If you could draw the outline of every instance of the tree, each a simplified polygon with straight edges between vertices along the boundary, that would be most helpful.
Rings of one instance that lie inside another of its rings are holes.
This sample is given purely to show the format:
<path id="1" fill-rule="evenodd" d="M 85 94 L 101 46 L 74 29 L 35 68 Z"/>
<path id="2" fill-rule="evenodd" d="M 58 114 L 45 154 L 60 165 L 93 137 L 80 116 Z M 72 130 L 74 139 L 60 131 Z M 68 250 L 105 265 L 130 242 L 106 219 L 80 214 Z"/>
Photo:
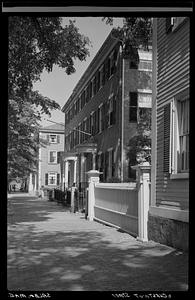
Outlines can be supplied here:
<path id="1" fill-rule="evenodd" d="M 39 126 L 38 121 L 41 121 L 41 113 L 50 114 L 50 109 L 58 109 L 61 107 L 55 101 L 41 95 L 36 91 L 32 91 L 33 83 L 40 79 L 41 72 L 45 69 L 50 73 L 54 65 L 64 68 L 65 72 L 69 75 L 75 72 L 74 62 L 76 58 L 83 62 L 89 54 L 88 46 L 90 39 L 80 34 L 73 21 L 69 21 L 69 25 L 62 27 L 62 18 L 56 17 L 32 17 L 10 16 L 8 22 L 8 29 L 9 33 L 8 42 L 9 42 L 8 49 L 8 180 L 16 176 L 27 174 L 35 168 L 37 161 L 37 147 L 40 142 L 37 137 L 37 133 Z M 40 107 L 40 111 L 36 110 Z"/>
<path id="2" fill-rule="evenodd" d="M 143 115 L 139 116 L 139 120 L 137 126 L 137 131 L 135 135 L 129 140 L 129 144 L 128 146 L 129 150 L 127 153 L 127 158 L 128 156 L 130 166 L 133 166 L 139 163 L 146 161 L 150 163 L 151 161 L 151 110 L 150 108 L 146 108 L 143 110 L 142 108 L 142 114 Z"/>
<path id="3" fill-rule="evenodd" d="M 123 18 L 123 26 L 121 27 L 114 28 L 113 32 L 113 36 L 121 41 L 123 48 L 123 53 L 124 57 L 127 57 L 136 62 L 140 62 L 139 61 L 138 49 L 142 48 L 146 50 L 148 50 L 149 45 L 151 40 L 152 32 L 152 19 L 148 17 L 142 18 L 144 17 L 125 17 L 127 18 Z M 103 20 L 105 20 L 107 24 L 113 25 L 113 17 L 104 17 Z"/>

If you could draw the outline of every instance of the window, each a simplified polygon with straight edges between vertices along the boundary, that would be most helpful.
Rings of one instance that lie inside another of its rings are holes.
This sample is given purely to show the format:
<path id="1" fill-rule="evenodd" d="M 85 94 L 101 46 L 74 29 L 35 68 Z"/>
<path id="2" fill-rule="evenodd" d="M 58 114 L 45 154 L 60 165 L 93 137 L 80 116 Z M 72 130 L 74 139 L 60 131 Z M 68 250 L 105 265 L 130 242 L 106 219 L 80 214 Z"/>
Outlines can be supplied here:
<path id="1" fill-rule="evenodd" d="M 102 107 L 103 109 L 103 104 L 101 104 L 99 108 L 99 132 L 102 132 L 103 128 L 102 130 L 103 127 L 102 126 L 103 115 L 103 112 Z"/>
<path id="2" fill-rule="evenodd" d="M 47 162 L 52 163 L 57 163 L 57 151 L 49 151 L 49 161 Z"/>
<path id="3" fill-rule="evenodd" d="M 57 143 L 57 135 L 55 134 L 50 134 L 49 137 L 49 142 L 52 143 Z"/>
<path id="4" fill-rule="evenodd" d="M 111 126 L 115 124 L 115 120 L 116 108 L 116 98 L 113 94 L 108 98 L 110 98 L 109 100 L 108 115 L 108 126 Z"/>
<path id="5" fill-rule="evenodd" d="M 110 178 L 114 177 L 114 152 L 113 148 L 109 149 L 108 150 L 108 154 L 109 152 L 108 159 L 108 177 Z"/>
<path id="6" fill-rule="evenodd" d="M 130 92 L 129 107 L 129 122 L 137 122 L 137 109 L 138 103 L 137 99 L 138 101 L 138 96 L 137 92 Z"/>
<path id="7" fill-rule="evenodd" d="M 130 63 L 129 68 L 132 69 L 138 69 L 138 67 L 137 63 L 131 60 Z"/>
<path id="8" fill-rule="evenodd" d="M 91 125 L 91 134 L 94 135 L 95 133 L 95 114 L 96 113 L 92 112 L 90 117 L 91 119 L 91 123 L 90 121 Z"/>
<path id="9" fill-rule="evenodd" d="M 173 142 L 172 159 L 173 157 L 172 169 L 174 173 L 188 172 L 189 170 L 189 98 L 187 97 L 181 98 L 180 97 L 175 99 L 173 103 L 173 135 L 172 140 L 173 138 Z"/>
<path id="10" fill-rule="evenodd" d="M 163 163 L 164 168 L 164 172 L 168 172 L 172 174 L 172 178 L 177 178 L 177 176 L 182 177 L 182 173 L 189 173 L 189 98 L 188 93 L 189 92 L 185 91 L 176 96 L 172 102 L 164 107 L 164 165 Z"/>
<path id="11" fill-rule="evenodd" d="M 56 185 L 57 183 L 57 179 L 56 181 L 57 177 L 57 173 L 53 172 L 49 172 L 51 173 L 48 173 L 48 185 Z"/>
<path id="12" fill-rule="evenodd" d="M 139 70 L 150 71 L 152 71 L 152 61 L 146 60 L 140 60 L 139 65 Z"/>

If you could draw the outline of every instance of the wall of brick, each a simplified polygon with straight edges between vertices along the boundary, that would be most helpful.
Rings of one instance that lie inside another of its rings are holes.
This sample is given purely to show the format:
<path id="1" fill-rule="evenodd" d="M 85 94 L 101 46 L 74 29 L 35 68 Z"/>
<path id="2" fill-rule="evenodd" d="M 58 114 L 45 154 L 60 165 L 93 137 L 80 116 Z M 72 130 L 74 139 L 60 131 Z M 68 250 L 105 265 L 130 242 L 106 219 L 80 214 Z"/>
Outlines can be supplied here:
<path id="1" fill-rule="evenodd" d="M 64 151 L 64 134 L 60 133 L 53 133 L 53 134 L 59 134 L 60 136 L 60 143 L 54 144 L 50 144 L 45 147 L 41 147 L 41 160 L 40 164 L 41 168 L 40 173 L 41 177 L 39 181 L 40 185 L 41 186 L 45 186 L 45 174 L 49 172 L 55 172 L 61 174 L 60 164 L 50 164 L 48 163 L 48 159 L 49 151 Z M 48 133 L 40 133 L 41 138 L 46 139 L 47 139 L 47 135 Z M 51 135 L 52 133 L 51 131 L 50 133 Z"/>

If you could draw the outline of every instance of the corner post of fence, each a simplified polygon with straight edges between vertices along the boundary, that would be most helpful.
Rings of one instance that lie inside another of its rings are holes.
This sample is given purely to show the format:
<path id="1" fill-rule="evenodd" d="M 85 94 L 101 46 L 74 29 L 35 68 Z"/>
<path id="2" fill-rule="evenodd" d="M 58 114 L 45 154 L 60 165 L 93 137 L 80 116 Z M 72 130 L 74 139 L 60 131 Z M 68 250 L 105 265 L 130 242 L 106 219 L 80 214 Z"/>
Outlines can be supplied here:
<path id="1" fill-rule="evenodd" d="M 148 241 L 148 217 L 150 198 L 150 182 L 151 170 L 151 166 L 148 162 L 144 162 L 134 167 L 133 167 L 137 172 L 138 195 L 138 235 L 137 240 L 144 242 Z"/>
<path id="2" fill-rule="evenodd" d="M 87 172 L 88 176 L 88 181 L 89 185 L 88 192 L 88 219 L 89 221 L 93 221 L 94 217 L 94 213 L 95 199 L 95 184 L 99 182 L 99 177 L 101 173 L 97 170 L 91 170 Z"/>

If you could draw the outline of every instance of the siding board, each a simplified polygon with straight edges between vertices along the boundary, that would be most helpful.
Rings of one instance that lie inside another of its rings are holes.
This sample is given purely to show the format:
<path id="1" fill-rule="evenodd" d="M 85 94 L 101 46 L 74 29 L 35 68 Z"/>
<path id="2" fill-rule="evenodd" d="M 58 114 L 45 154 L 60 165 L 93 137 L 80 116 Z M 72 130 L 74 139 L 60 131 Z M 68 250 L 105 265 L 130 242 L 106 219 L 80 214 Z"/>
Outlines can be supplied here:
<path id="1" fill-rule="evenodd" d="M 166 34 L 166 18 L 159 18 L 157 25 L 157 59 L 158 63 L 157 80 L 157 159 L 156 188 L 156 205 L 173 208 L 188 209 L 189 187 L 189 180 L 174 180 L 170 179 L 170 174 L 163 172 L 164 166 L 164 129 L 163 114 L 164 108 L 173 98 L 177 94 L 184 89 L 189 87 L 189 71 L 190 67 L 189 56 L 189 21 L 185 22 L 178 30 Z"/>

